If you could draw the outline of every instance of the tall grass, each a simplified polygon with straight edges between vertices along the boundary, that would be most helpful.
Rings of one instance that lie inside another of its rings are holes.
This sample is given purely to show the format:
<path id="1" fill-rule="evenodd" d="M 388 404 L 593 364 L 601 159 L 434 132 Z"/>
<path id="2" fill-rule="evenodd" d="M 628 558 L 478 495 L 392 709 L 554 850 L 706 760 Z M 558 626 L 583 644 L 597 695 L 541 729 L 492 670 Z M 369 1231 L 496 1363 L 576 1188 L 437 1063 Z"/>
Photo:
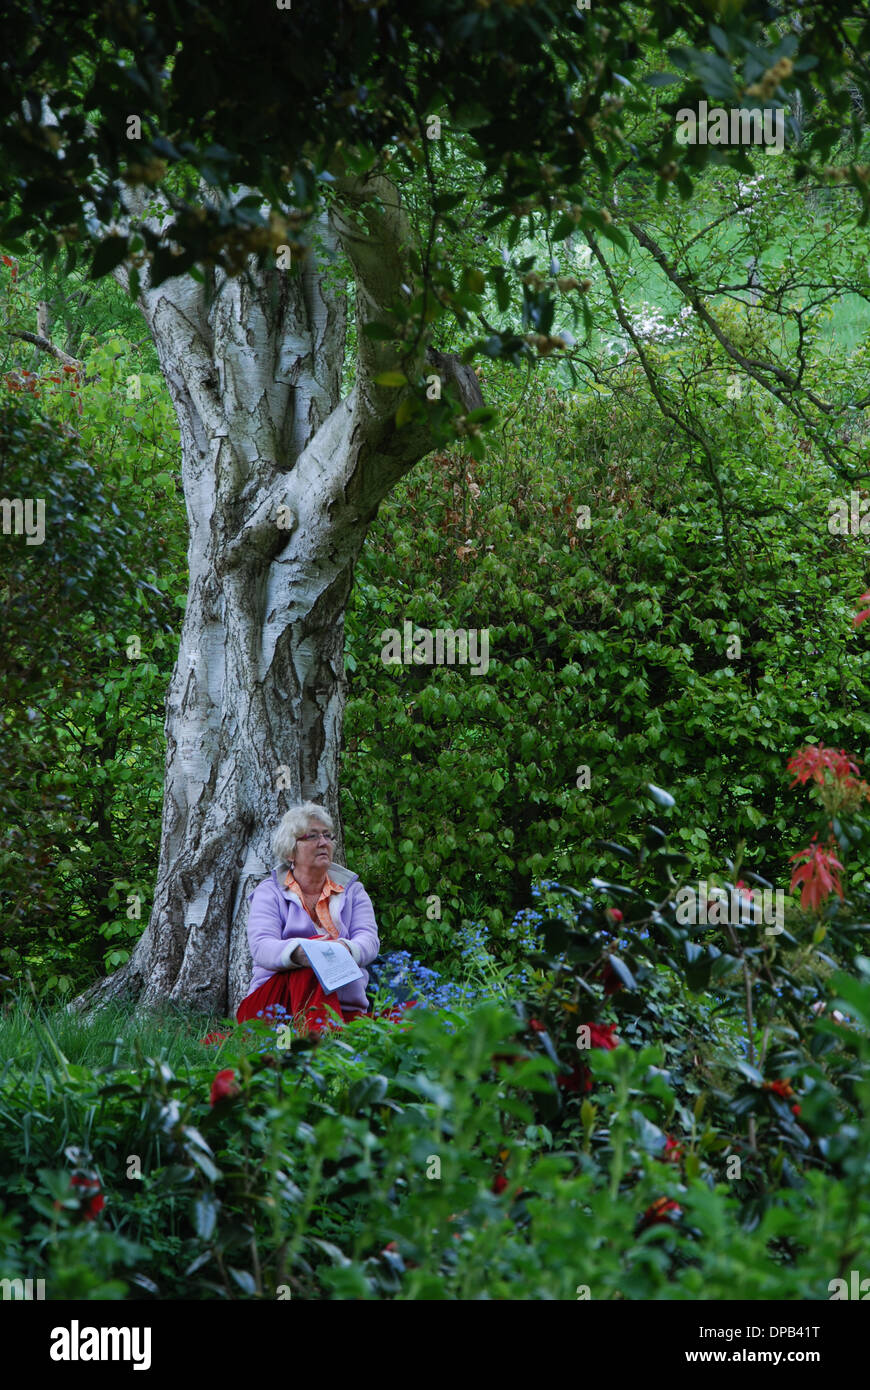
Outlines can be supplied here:
<path id="1" fill-rule="evenodd" d="M 206 1054 L 202 1041 L 210 1031 L 220 1027 L 221 1021 L 210 1015 L 168 1004 L 157 1010 L 137 1010 L 131 1006 L 111 1004 L 91 1016 L 69 1010 L 64 1004 L 49 1008 L 22 989 L 17 995 L 6 995 L 0 1015 L 0 1079 L 11 1065 L 22 1071 L 43 1068 L 64 1071 L 68 1065 L 95 1067 L 110 1065 L 136 1066 L 143 1055 L 162 1058 L 174 1069 L 201 1062 Z"/>

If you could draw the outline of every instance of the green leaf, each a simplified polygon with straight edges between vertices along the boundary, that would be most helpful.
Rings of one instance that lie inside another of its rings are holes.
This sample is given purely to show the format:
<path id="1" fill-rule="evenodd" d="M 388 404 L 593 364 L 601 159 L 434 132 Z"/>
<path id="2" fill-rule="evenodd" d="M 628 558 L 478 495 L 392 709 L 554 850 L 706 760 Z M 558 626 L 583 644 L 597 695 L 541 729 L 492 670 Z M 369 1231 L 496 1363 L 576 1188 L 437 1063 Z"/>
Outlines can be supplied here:
<path id="1" fill-rule="evenodd" d="M 494 407 L 486 406 L 476 408 L 467 414 L 466 418 L 468 423 L 477 423 L 485 425 L 489 425 L 498 419 L 499 411 Z"/>
<path id="2" fill-rule="evenodd" d="M 608 959 L 611 966 L 622 981 L 625 986 L 630 990 L 637 990 L 637 984 L 632 973 L 626 964 L 617 955 L 609 954 Z"/>
<path id="3" fill-rule="evenodd" d="M 637 856 L 636 852 L 628 848 L 613 841 L 607 840 L 594 840 L 593 843 L 596 847 L 605 849 L 626 861 L 634 867 L 637 867 Z"/>
<path id="4" fill-rule="evenodd" d="M 635 1109 L 630 1114 L 635 1127 L 637 1137 L 642 1147 L 651 1152 L 655 1153 L 663 1151 L 666 1141 L 663 1131 L 649 1120 L 640 1110 Z"/>
<path id="5" fill-rule="evenodd" d="M 131 1282 L 144 1289 L 154 1296 L 159 1296 L 160 1292 L 159 1286 L 152 1280 L 142 1273 L 133 1273 L 128 1276 Z"/>
<path id="6" fill-rule="evenodd" d="M 547 1056 L 561 1071 L 562 1065 L 548 1032 L 545 1031 L 535 1032 L 535 1037 Z"/>
<path id="7" fill-rule="evenodd" d="M 204 1241 L 210 1241 L 216 1226 L 218 1213 L 221 1204 L 212 1192 L 205 1192 L 196 1199 L 193 1205 L 193 1213 L 194 1227 L 199 1237 Z"/>
<path id="8" fill-rule="evenodd" d="M 335 1244 L 319 1237 L 312 1236 L 308 1238 L 311 1244 L 315 1245 L 325 1253 L 338 1265 L 344 1268 L 349 1267 L 352 1262 Z"/>
<path id="9" fill-rule="evenodd" d="M 436 194 L 432 202 L 433 209 L 437 212 L 443 212 L 448 211 L 456 207 L 463 202 L 466 196 L 465 190 L 458 192 L 445 192 Z"/>
<path id="10" fill-rule="evenodd" d="M 670 808 L 674 807 L 676 803 L 674 797 L 668 792 L 651 783 L 646 783 L 644 785 L 650 797 L 654 800 L 656 804 L 663 808 Z"/>
<path id="11" fill-rule="evenodd" d="M 662 71 L 646 74 L 643 78 L 644 83 L 650 87 L 658 88 L 675 85 L 683 80 L 678 74 Z"/>
<path id="12" fill-rule="evenodd" d="M 408 380 L 406 376 L 403 372 L 396 370 L 389 370 L 379 374 L 374 378 L 375 384 L 386 387 L 401 387 L 408 384 Z"/>
<path id="13" fill-rule="evenodd" d="M 200 1151 L 198 1148 L 191 1146 L 187 1151 L 189 1156 L 197 1165 L 208 1179 L 212 1182 L 218 1181 L 221 1177 L 221 1173 L 218 1167 L 206 1153 Z"/>
<path id="14" fill-rule="evenodd" d="M 629 253 L 629 246 L 625 235 L 620 228 L 611 223 L 605 223 L 601 230 L 601 234 L 616 245 L 627 254 Z"/>
<path id="15" fill-rule="evenodd" d="M 568 927 L 561 919 L 555 918 L 545 919 L 540 928 L 547 950 L 555 955 L 564 951 L 568 943 Z"/>
<path id="16" fill-rule="evenodd" d="M 401 428 L 417 415 L 421 412 L 420 404 L 415 397 L 409 396 L 400 404 L 395 416 L 395 421 L 397 428 Z"/>
<path id="17" fill-rule="evenodd" d="M 128 253 L 128 238 L 123 236 L 109 235 L 97 247 L 92 260 L 89 272 L 89 279 L 97 279 L 107 275 L 124 260 Z"/>
<path id="18" fill-rule="evenodd" d="M 352 1085 L 348 1093 L 348 1105 L 350 1114 L 356 1114 L 362 1106 L 378 1104 L 385 1097 L 388 1087 L 387 1079 L 383 1075 L 379 1075 L 363 1077 Z"/>

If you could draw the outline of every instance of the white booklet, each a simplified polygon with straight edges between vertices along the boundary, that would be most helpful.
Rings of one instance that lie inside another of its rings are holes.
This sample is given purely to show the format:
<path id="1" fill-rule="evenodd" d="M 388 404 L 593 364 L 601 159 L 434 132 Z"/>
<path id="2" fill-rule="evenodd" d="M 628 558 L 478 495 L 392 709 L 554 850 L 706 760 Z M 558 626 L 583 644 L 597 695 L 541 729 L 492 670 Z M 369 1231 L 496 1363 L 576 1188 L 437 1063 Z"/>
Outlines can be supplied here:
<path id="1" fill-rule="evenodd" d="M 353 981 L 362 977 L 362 973 L 347 948 L 334 939 L 322 939 L 314 938 L 301 941 L 314 972 L 324 990 L 329 993 Z"/>

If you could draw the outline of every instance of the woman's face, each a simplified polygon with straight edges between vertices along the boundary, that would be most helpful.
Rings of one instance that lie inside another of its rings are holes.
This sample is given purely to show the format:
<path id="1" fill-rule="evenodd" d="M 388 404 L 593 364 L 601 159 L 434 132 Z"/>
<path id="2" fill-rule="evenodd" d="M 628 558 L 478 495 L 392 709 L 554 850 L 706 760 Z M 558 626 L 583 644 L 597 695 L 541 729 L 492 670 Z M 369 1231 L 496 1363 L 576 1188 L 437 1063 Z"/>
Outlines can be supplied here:
<path id="1" fill-rule="evenodd" d="M 294 864 L 304 871 L 315 872 L 327 869 L 332 857 L 333 842 L 321 837 L 329 833 L 323 824 L 312 820 L 303 836 L 297 839 L 294 856 Z"/>

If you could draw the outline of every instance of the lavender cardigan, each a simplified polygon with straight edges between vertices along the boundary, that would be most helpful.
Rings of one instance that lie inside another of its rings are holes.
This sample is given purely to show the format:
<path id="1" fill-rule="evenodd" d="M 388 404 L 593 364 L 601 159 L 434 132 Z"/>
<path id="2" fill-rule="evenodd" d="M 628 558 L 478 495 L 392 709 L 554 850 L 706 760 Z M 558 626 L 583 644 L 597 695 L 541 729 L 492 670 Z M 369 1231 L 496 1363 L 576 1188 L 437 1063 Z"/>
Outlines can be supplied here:
<path id="1" fill-rule="evenodd" d="M 276 972 L 303 968 L 290 963 L 290 956 L 300 941 L 320 935 L 298 895 L 285 888 L 282 881 L 288 866 L 282 865 L 281 880 L 276 869 L 249 894 L 248 941 L 254 966 L 249 995 Z M 380 949 L 379 937 L 372 903 L 357 874 L 338 864 L 330 863 L 328 869 L 329 877 L 344 890 L 329 897 L 330 914 L 341 938 L 348 940 L 352 956 L 362 969 L 362 977 L 337 990 L 338 1000 L 344 1005 L 369 1009 L 365 988 L 368 982 L 368 973 L 363 967 L 374 960 Z"/>

